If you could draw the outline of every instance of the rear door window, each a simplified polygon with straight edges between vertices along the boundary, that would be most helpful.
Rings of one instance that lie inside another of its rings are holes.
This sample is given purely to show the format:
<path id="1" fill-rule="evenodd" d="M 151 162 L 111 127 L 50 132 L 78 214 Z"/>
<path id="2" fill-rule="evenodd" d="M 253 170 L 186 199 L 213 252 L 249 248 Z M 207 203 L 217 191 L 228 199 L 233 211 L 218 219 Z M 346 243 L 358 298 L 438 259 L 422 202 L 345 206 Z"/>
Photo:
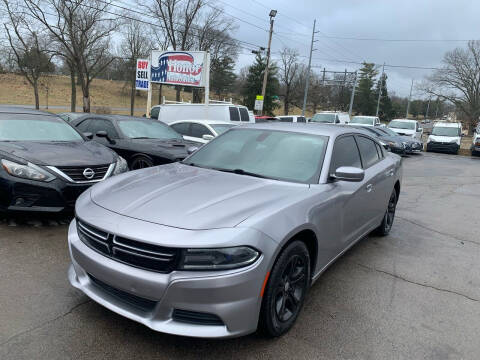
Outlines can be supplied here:
<path id="1" fill-rule="evenodd" d="M 357 136 L 357 141 L 361 156 L 363 164 L 364 170 L 370 167 L 379 161 L 379 155 L 377 151 L 376 144 L 373 140 L 367 138 L 362 136 Z"/>
<path id="2" fill-rule="evenodd" d="M 229 107 L 230 119 L 230 121 L 240 121 L 240 117 L 238 109 L 235 107 Z"/>
<path id="3" fill-rule="evenodd" d="M 337 139 L 334 146 L 333 154 L 331 163 L 330 168 L 330 174 L 333 174 L 339 167 L 346 166 L 360 168 L 362 168 L 361 158 L 359 152 L 357 145 L 353 136 L 349 135 L 350 136 L 343 136 Z"/>
<path id="4" fill-rule="evenodd" d="M 293 117 L 280 117 L 279 120 L 280 118 L 280 122 L 293 122 Z"/>
<path id="5" fill-rule="evenodd" d="M 306 123 L 306 118 L 302 116 L 298 117 L 297 118 L 297 122 Z"/>
<path id="6" fill-rule="evenodd" d="M 242 123 L 243 122 L 249 122 L 250 119 L 249 118 L 248 110 L 247 109 L 243 107 L 239 107 L 239 110 Z"/>

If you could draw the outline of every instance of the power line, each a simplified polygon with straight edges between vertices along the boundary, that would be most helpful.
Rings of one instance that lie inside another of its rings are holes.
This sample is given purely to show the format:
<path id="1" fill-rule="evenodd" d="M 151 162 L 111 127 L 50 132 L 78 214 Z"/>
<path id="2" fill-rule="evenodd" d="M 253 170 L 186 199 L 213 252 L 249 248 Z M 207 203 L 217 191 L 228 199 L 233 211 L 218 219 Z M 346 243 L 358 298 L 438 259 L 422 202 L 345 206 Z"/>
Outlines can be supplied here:
<path id="1" fill-rule="evenodd" d="M 351 37 L 333 36 L 325 35 L 325 34 L 321 37 L 332 39 L 344 40 L 365 41 L 370 41 L 393 42 L 460 42 L 477 41 L 472 39 L 397 39 L 375 38 L 365 38 Z"/>

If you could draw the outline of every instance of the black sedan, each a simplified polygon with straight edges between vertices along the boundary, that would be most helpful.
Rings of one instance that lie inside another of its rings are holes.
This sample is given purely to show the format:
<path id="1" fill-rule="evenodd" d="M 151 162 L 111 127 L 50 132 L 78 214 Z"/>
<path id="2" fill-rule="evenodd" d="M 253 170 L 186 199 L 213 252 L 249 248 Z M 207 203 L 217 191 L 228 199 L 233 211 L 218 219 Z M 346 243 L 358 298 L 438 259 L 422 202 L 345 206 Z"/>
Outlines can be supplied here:
<path id="1" fill-rule="evenodd" d="M 399 135 L 394 131 L 387 127 L 383 127 L 379 128 L 375 128 L 380 132 L 385 133 L 391 137 L 397 139 L 402 142 L 405 146 L 405 152 L 408 154 L 419 152 L 423 151 L 423 142 L 414 138 L 410 137 L 412 136 Z"/>
<path id="2" fill-rule="evenodd" d="M 127 160 L 130 169 L 139 169 L 183 160 L 189 153 L 197 149 L 184 140 L 181 135 L 167 125 L 157 120 L 118 115 L 102 115 L 88 114 L 72 121 L 71 124 L 88 136 L 92 136 L 97 141 L 108 147 Z"/>
<path id="3" fill-rule="evenodd" d="M 368 132 L 372 136 L 376 137 L 385 148 L 390 151 L 397 154 L 402 155 L 406 154 L 405 145 L 398 135 L 392 136 L 382 131 L 379 127 L 361 126 L 353 126 L 356 128 Z M 352 126 L 351 124 L 347 126 Z"/>
<path id="4" fill-rule="evenodd" d="M 65 210 L 72 209 L 78 196 L 91 185 L 111 176 L 128 170 L 126 162 L 111 150 L 100 144 L 87 139 L 71 126 L 58 117 L 52 114 L 26 109 L 0 106 L 0 212 L 9 211 L 33 211 L 58 212 Z"/>

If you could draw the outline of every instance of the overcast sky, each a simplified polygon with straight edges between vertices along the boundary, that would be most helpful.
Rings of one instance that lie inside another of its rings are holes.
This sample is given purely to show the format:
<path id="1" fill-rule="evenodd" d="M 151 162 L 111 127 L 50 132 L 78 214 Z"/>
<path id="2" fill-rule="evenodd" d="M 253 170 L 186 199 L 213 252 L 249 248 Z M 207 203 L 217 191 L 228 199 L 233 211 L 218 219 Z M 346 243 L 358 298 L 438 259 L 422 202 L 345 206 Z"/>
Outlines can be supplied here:
<path id="1" fill-rule="evenodd" d="M 225 12 L 250 23 L 248 24 L 237 19 L 238 30 L 233 34 L 236 39 L 266 47 L 268 40 L 268 17 L 269 9 L 277 9 L 278 13 L 275 19 L 272 52 L 277 53 L 285 46 L 296 48 L 302 56 L 301 60 L 306 62 L 309 50 L 313 20 L 317 19 L 317 28 L 320 32 L 315 35 L 318 40 L 314 47 L 318 49 L 314 53 L 312 63 L 330 70 L 357 70 L 361 65 L 344 62 L 370 62 L 423 67 L 438 67 L 445 52 L 458 47 L 465 47 L 466 41 L 440 41 L 413 42 L 393 41 L 366 41 L 328 38 L 324 36 L 359 38 L 434 40 L 479 39 L 480 1 L 471 0 L 306 0 L 217 0 L 218 5 L 223 6 Z M 431 70 L 424 70 L 386 67 L 389 91 L 402 96 L 408 96 L 412 78 L 419 82 Z M 254 56 L 247 49 L 243 49 L 236 66 L 240 68 L 253 62 Z"/>

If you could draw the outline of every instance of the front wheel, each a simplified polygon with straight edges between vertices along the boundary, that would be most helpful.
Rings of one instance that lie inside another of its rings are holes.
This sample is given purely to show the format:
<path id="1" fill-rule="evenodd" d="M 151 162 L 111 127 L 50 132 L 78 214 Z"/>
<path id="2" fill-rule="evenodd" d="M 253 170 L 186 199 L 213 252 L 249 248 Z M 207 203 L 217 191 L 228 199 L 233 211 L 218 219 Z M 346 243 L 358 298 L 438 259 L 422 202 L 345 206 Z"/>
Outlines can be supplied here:
<path id="1" fill-rule="evenodd" d="M 294 324 L 302 308 L 307 291 L 310 284 L 310 258 L 308 250 L 304 242 L 298 241 L 294 241 L 283 250 L 272 269 L 264 294 L 260 316 L 260 327 L 264 334 L 270 337 L 277 337 L 282 335 L 288 331 Z"/>
<path id="2" fill-rule="evenodd" d="M 394 189 L 390 197 L 388 204 L 388 206 L 381 224 L 380 225 L 376 230 L 377 234 L 381 236 L 385 236 L 388 235 L 392 227 L 394 220 L 396 208 L 397 200 L 397 193 L 395 189 Z"/>
<path id="3" fill-rule="evenodd" d="M 130 168 L 132 170 L 141 169 L 151 167 L 154 165 L 152 161 L 148 158 L 144 156 L 136 156 L 131 163 Z"/>

